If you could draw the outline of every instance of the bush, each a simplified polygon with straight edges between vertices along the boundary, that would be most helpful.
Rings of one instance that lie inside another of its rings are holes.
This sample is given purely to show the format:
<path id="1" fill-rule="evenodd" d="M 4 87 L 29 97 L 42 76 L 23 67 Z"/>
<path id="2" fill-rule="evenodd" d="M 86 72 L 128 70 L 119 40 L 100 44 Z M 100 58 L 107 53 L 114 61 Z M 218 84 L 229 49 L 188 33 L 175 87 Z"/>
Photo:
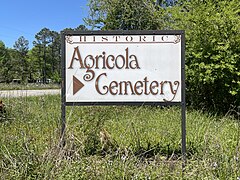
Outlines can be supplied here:
<path id="1" fill-rule="evenodd" d="M 168 24 L 173 28 L 178 29 L 184 29 L 186 32 L 186 73 L 187 95 L 187 99 L 188 103 L 194 106 L 213 110 L 217 110 L 221 112 L 226 112 L 231 108 L 239 106 L 240 102 L 240 39 L 240 5 L 239 1 L 219 1 L 209 0 L 203 1 L 194 0 L 182 4 L 169 10 L 175 23 Z"/>

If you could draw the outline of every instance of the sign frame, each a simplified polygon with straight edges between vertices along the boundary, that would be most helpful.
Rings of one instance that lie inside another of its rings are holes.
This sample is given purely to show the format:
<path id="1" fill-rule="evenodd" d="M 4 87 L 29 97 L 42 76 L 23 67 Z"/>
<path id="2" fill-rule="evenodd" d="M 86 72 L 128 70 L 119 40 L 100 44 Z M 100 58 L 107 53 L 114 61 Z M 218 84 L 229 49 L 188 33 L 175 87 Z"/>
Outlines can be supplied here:
<path id="1" fill-rule="evenodd" d="M 64 137 L 66 126 L 66 106 L 108 106 L 113 105 L 120 106 L 124 105 L 137 106 L 147 105 L 170 106 L 181 106 L 181 123 L 182 141 L 182 145 L 183 167 L 186 161 L 186 111 L 185 88 L 185 30 L 123 30 L 119 31 L 113 30 L 115 31 L 61 31 L 61 58 L 62 74 L 61 97 L 61 117 L 62 121 L 61 136 L 61 141 L 63 146 L 65 144 Z M 117 101 L 111 102 L 66 102 L 66 52 L 65 54 L 66 48 L 66 37 L 72 36 L 76 35 L 88 36 L 97 35 L 181 35 L 181 84 L 180 82 L 181 88 L 181 102 L 173 102 L 169 101 L 163 102 L 146 102 L 142 101 L 132 102 L 126 101 L 128 102 L 121 102 Z"/>

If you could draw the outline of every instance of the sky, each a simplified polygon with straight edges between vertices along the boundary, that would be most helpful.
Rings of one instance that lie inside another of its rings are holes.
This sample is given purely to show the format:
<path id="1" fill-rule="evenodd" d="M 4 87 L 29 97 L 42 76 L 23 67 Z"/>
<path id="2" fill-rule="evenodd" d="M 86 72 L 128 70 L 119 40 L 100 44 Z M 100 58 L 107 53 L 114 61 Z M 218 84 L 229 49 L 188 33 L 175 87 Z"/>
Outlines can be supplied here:
<path id="1" fill-rule="evenodd" d="M 1 0 L 0 7 L 0 40 L 3 41 L 6 47 L 13 48 L 14 43 L 20 36 L 24 36 L 29 42 L 29 47 L 32 48 L 32 43 L 34 39 L 35 34 L 45 27 L 55 31 L 59 32 L 65 28 L 74 28 L 84 23 L 82 18 L 87 17 L 88 11 L 87 0 Z"/>

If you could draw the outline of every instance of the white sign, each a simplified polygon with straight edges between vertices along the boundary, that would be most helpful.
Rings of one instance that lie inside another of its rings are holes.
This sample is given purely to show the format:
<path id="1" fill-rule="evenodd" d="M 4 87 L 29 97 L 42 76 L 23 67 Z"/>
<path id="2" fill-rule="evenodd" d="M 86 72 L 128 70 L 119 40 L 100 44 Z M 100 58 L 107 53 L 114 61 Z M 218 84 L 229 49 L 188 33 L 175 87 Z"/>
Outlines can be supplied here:
<path id="1" fill-rule="evenodd" d="M 119 35 L 109 34 L 111 35 L 97 34 L 74 34 L 70 36 L 65 36 L 65 96 L 66 102 L 155 102 L 181 102 L 181 35 Z"/>

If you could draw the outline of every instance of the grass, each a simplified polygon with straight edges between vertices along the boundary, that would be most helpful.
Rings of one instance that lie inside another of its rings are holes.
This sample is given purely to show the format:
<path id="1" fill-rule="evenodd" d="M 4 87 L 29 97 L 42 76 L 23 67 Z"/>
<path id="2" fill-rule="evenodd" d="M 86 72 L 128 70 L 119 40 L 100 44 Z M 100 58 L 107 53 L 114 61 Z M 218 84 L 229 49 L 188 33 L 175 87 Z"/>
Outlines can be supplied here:
<path id="1" fill-rule="evenodd" d="M 220 117 L 193 110 L 187 110 L 187 162 L 184 173 L 182 173 L 181 148 L 181 131 L 180 109 L 176 107 L 166 108 L 146 106 L 136 107 L 125 106 L 89 107 L 67 107 L 67 121 L 66 144 L 62 149 L 59 144 L 60 128 L 60 96 L 44 96 L 42 97 L 28 97 L 3 99 L 6 105 L 6 114 L 0 115 L 0 178 L 5 179 L 100 179 L 222 179 L 235 179 L 240 178 L 240 121 L 231 117 Z M 100 133 L 104 129 L 111 135 L 107 138 L 107 143 L 101 142 Z"/>
<path id="2" fill-rule="evenodd" d="M 0 83 L 0 90 L 29 90 L 46 89 L 60 89 L 60 85 L 58 84 L 43 84 L 33 83 L 23 84 L 19 84 L 9 83 L 11 84 L 4 83 Z"/>

